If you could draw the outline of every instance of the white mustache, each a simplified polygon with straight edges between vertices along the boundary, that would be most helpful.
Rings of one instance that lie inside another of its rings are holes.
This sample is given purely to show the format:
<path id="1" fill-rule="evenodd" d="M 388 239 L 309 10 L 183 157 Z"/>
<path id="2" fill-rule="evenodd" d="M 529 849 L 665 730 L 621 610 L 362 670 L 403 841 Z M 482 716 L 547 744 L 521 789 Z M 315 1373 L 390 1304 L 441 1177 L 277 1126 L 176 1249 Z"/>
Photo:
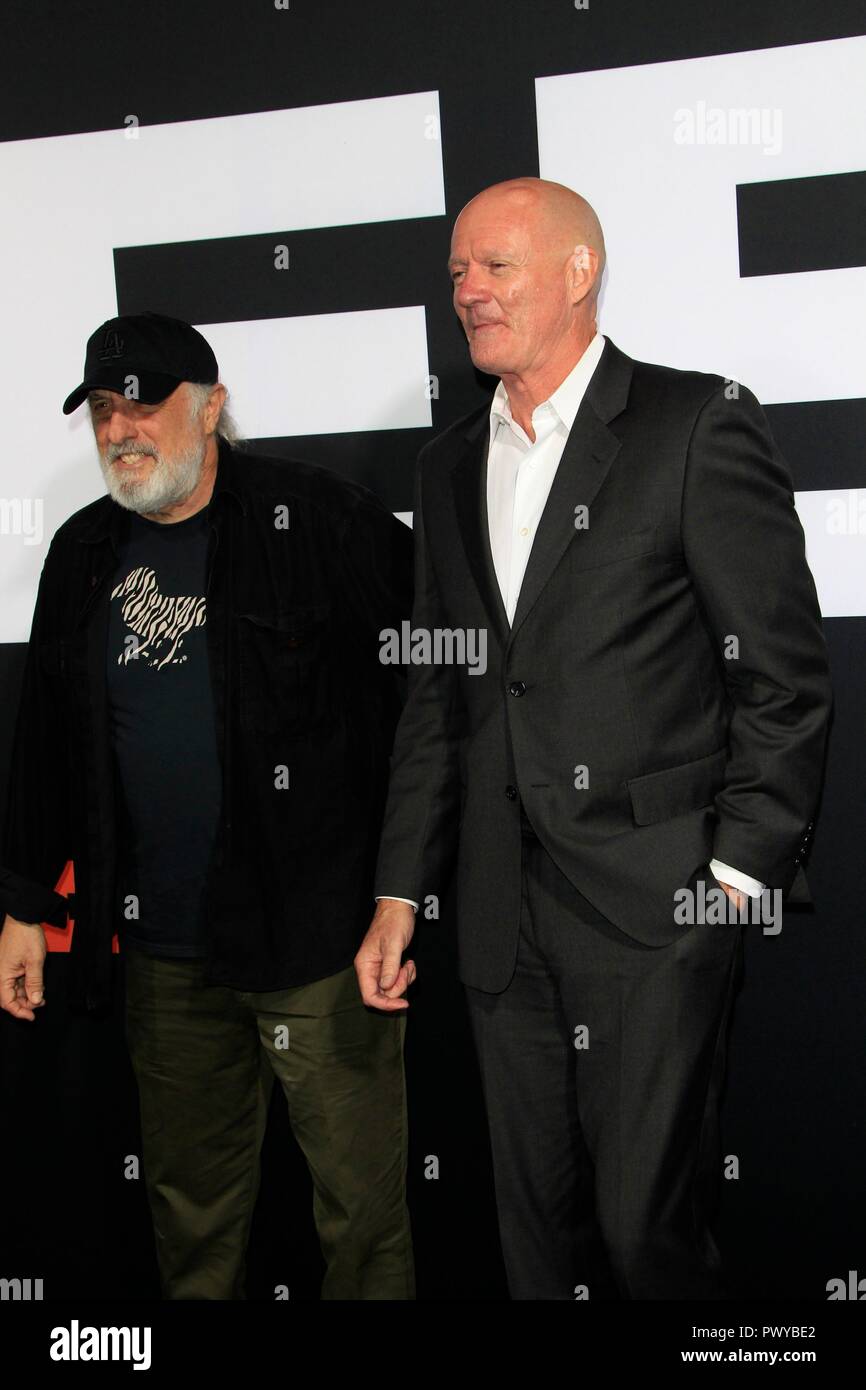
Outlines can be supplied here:
<path id="1" fill-rule="evenodd" d="M 147 455 L 157 459 L 157 452 L 153 447 L 140 444 L 123 444 L 109 444 L 106 448 L 104 456 L 106 463 L 113 463 L 120 455 L 128 454 Z"/>

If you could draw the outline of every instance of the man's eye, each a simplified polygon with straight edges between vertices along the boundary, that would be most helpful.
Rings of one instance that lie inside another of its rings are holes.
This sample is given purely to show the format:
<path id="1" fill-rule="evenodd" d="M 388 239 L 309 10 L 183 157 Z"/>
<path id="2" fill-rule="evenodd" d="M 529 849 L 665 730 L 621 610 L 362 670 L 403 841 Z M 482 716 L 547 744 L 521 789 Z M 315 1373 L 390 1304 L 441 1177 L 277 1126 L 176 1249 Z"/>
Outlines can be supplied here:
<path id="1" fill-rule="evenodd" d="M 458 279 L 465 272 L 454 270 L 451 275 L 452 282 L 456 282 Z"/>

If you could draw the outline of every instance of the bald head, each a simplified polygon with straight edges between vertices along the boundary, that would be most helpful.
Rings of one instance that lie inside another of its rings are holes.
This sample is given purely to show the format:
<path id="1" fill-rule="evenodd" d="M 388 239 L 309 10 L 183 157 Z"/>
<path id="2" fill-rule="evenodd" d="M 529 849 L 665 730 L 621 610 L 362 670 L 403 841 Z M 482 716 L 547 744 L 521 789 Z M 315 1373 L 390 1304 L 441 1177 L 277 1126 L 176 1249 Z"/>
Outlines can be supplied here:
<path id="1" fill-rule="evenodd" d="M 575 191 L 551 181 L 527 177 L 501 182 L 482 191 L 467 203 L 455 221 L 449 263 L 454 289 L 454 307 L 464 327 L 475 367 L 503 378 L 510 395 L 543 401 L 561 383 L 595 336 L 597 303 L 605 261 L 604 235 L 591 204 Z"/>
<path id="2" fill-rule="evenodd" d="M 557 256 L 568 257 L 578 246 L 588 246 L 598 256 L 598 269 L 591 290 L 593 300 L 597 299 L 606 260 L 603 232 L 598 217 L 589 202 L 575 191 L 560 183 L 533 177 L 520 177 L 490 186 L 471 199 L 458 216 L 457 223 L 470 209 L 482 207 L 501 208 L 503 215 L 532 224 L 548 249 Z"/>

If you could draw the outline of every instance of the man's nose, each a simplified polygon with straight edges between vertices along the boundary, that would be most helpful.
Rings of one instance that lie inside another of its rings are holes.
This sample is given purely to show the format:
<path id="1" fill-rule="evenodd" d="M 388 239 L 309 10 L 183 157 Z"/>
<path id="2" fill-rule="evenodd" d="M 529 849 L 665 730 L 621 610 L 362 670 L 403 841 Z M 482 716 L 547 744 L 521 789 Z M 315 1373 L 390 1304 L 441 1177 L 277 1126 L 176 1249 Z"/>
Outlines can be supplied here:
<path id="1" fill-rule="evenodd" d="M 135 437 L 137 433 L 137 429 L 127 402 L 123 401 L 114 403 L 108 423 L 107 440 L 113 444 L 118 444 Z"/>
<path id="2" fill-rule="evenodd" d="M 469 307 L 475 303 L 489 298 L 489 292 L 484 282 L 483 273 L 479 270 L 468 268 L 455 288 L 455 301 L 461 307 Z"/>

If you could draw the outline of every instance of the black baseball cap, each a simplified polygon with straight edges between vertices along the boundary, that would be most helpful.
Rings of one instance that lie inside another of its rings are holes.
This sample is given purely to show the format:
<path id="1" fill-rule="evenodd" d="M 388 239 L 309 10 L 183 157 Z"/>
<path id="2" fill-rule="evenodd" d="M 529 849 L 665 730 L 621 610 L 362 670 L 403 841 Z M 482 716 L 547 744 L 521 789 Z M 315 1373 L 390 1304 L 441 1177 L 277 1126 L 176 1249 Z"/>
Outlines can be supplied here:
<path id="1" fill-rule="evenodd" d="M 147 404 L 155 404 L 165 399 L 184 381 L 208 384 L 217 383 L 219 375 L 216 357 L 204 337 L 188 323 L 162 314 L 147 313 L 120 316 L 106 321 L 92 334 L 87 343 L 83 382 L 66 398 L 62 412 L 68 415 L 84 401 L 91 390 L 104 389 L 123 394 L 128 390 L 130 376 L 136 379 L 135 398 Z"/>

